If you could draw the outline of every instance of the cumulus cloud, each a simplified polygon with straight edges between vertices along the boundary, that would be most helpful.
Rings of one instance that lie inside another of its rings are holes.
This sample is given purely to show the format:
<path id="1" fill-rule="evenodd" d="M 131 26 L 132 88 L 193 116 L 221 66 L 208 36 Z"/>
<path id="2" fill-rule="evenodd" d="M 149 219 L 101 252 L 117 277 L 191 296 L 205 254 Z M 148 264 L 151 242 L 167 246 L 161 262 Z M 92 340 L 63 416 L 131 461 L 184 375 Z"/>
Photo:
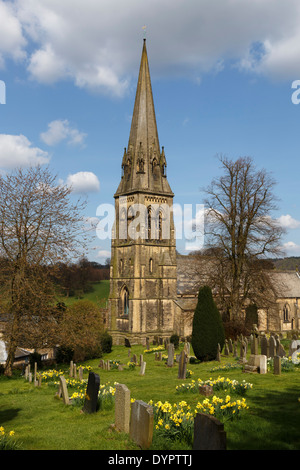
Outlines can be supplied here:
<path id="1" fill-rule="evenodd" d="M 291 241 L 284 243 L 282 247 L 283 251 L 288 255 L 286 256 L 299 256 L 300 254 L 300 245 L 297 244 Z"/>
<path id="2" fill-rule="evenodd" d="M 287 229 L 294 229 L 299 227 L 300 225 L 300 221 L 297 220 L 293 218 L 288 214 L 287 215 L 283 215 L 278 218 L 277 220 L 281 226 Z"/>
<path id="3" fill-rule="evenodd" d="M 72 80 L 76 86 L 121 95 L 127 90 L 131 83 L 132 73 L 136 73 L 140 54 L 143 24 L 147 23 L 148 50 L 152 73 L 187 76 L 200 81 L 203 74 L 208 72 L 219 73 L 228 63 L 238 65 L 240 69 L 279 78 L 293 79 L 300 74 L 300 5 L 299 0 L 291 0 L 287 3 L 279 0 L 190 0 L 188 9 L 185 2 L 178 0 L 168 0 L 145 2 L 138 0 L 100 0 L 88 0 L 84 2 L 77 0 L 65 0 L 61 2 L 50 0 L 13 0 L 4 2 L 0 0 L 0 59 L 9 56 L 16 58 L 26 56 L 24 63 L 31 78 L 45 84 L 64 79 Z"/>
<path id="4" fill-rule="evenodd" d="M 76 128 L 72 128 L 68 120 L 54 120 L 48 124 L 48 130 L 40 134 L 40 137 L 43 142 L 50 146 L 55 145 L 66 139 L 69 144 L 78 145 L 82 145 L 86 136 L 86 134 L 82 132 L 79 132 Z"/>
<path id="5" fill-rule="evenodd" d="M 50 158 L 49 154 L 38 147 L 34 147 L 25 135 L 16 135 L 0 134 L 0 168 L 5 169 L 11 169 L 16 167 L 33 166 L 40 164 L 45 164 L 49 162 Z"/>
<path id="6" fill-rule="evenodd" d="M 100 183 L 97 177 L 94 173 L 90 172 L 79 172 L 74 174 L 71 174 L 67 177 L 66 184 L 71 187 L 72 191 L 76 193 L 96 192 L 100 190 Z"/>
<path id="7" fill-rule="evenodd" d="M 0 66 L 4 66 L 4 61 L 7 56 L 14 58 L 16 60 L 24 59 L 26 56 L 25 47 L 27 42 L 23 35 L 22 30 L 22 25 L 20 21 L 17 17 L 13 4 L 9 2 L 5 2 L 0 0 Z"/>

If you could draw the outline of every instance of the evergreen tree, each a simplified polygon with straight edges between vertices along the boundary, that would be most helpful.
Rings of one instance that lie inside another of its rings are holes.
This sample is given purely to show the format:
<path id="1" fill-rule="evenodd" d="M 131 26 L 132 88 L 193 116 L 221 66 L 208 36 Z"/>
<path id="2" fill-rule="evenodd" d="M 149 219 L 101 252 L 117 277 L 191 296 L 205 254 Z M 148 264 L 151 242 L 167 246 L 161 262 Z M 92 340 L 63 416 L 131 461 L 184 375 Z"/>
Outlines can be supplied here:
<path id="1" fill-rule="evenodd" d="M 195 355 L 199 360 L 203 361 L 216 360 L 218 343 L 222 350 L 225 340 L 224 330 L 220 314 L 216 305 L 213 299 L 211 289 L 207 286 L 205 286 L 199 289 L 198 302 L 194 313 L 192 333 L 192 345 Z"/>

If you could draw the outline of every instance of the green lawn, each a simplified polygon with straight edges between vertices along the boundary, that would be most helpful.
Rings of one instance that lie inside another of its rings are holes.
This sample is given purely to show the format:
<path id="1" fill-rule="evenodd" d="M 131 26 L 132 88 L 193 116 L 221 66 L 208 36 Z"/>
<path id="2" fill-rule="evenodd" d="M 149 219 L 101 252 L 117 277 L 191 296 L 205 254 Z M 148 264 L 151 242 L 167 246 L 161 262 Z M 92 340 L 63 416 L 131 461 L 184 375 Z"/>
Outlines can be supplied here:
<path id="1" fill-rule="evenodd" d="M 115 382 L 126 384 L 131 392 L 131 397 L 145 401 L 178 403 L 184 399 L 194 410 L 197 403 L 204 400 L 203 396 L 193 393 L 176 392 L 176 386 L 200 378 L 204 381 L 210 378 L 223 377 L 253 383 L 253 388 L 247 391 L 245 397 L 249 409 L 242 411 L 240 419 L 225 422 L 225 430 L 227 434 L 227 448 L 231 450 L 252 449 L 263 450 L 300 450 L 300 367 L 276 377 L 271 371 L 264 375 L 244 373 L 239 369 L 226 370 L 211 370 L 229 363 L 236 365 L 235 359 L 231 356 L 222 356 L 221 363 L 215 362 L 188 365 L 188 369 L 192 371 L 192 377 L 184 380 L 177 379 L 178 368 L 177 364 L 172 368 L 167 368 L 165 362 L 155 361 L 154 354 L 144 354 L 144 359 L 147 363 L 145 376 L 140 376 L 138 366 L 132 371 L 127 367 L 128 357 L 128 349 L 123 346 L 114 346 L 111 354 L 107 354 L 102 358 L 119 361 L 125 364 L 124 371 L 113 370 L 107 371 L 98 368 L 99 359 L 86 362 L 100 377 L 101 384 L 109 383 L 113 386 Z M 126 434 L 119 434 L 110 427 L 114 421 L 114 408 L 107 410 L 100 410 L 91 416 L 80 413 L 81 408 L 64 405 L 62 401 L 55 397 L 55 388 L 45 383 L 39 388 L 25 381 L 22 377 L 16 376 L 10 379 L 0 376 L 0 427 L 3 426 L 6 432 L 13 430 L 15 434 L 14 438 L 21 444 L 23 449 L 40 450 L 131 450 L 137 447 Z M 152 449 L 191 449 L 182 441 L 173 443 L 158 437 L 155 430 Z M 138 355 L 144 352 L 144 346 L 133 346 L 130 352 Z M 225 398 L 228 392 L 220 391 L 214 394 Z M 89 372 L 85 372 L 86 379 Z"/>
<path id="2" fill-rule="evenodd" d="M 62 296 L 58 299 L 63 302 L 67 305 L 70 305 L 82 298 L 95 302 L 102 307 L 106 307 L 106 303 L 109 295 L 109 288 L 110 284 L 109 280 L 103 280 L 92 284 L 92 291 L 87 293 L 83 293 L 82 297 L 76 296 L 69 296 L 71 297 Z"/>

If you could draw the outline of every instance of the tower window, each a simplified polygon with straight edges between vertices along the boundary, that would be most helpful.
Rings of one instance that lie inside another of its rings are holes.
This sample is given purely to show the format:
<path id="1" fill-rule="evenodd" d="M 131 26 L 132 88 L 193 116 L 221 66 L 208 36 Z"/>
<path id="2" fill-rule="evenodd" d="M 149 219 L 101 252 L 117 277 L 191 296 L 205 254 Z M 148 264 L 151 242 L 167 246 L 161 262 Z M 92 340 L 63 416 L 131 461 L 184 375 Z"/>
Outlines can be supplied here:
<path id="1" fill-rule="evenodd" d="M 124 287 L 122 291 L 121 297 L 122 303 L 122 309 L 121 314 L 124 315 L 129 315 L 129 292 L 127 288 L 128 287 Z"/>
<path id="2" fill-rule="evenodd" d="M 152 273 L 153 273 L 153 260 L 154 259 L 150 258 L 149 263 L 149 272 Z"/>

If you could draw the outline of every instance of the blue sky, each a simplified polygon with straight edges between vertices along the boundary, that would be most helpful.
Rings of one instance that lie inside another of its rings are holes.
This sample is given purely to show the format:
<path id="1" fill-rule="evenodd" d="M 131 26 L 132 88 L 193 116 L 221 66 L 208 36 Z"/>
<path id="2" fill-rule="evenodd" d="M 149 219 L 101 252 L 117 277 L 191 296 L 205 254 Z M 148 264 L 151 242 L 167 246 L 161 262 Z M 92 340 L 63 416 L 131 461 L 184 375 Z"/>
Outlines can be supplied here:
<path id="1" fill-rule="evenodd" d="M 279 200 L 279 210 L 274 214 L 288 230 L 282 242 L 288 256 L 300 256 L 299 151 L 300 105 L 292 103 L 292 83 L 300 78 L 300 6 L 298 0 L 213 0 L 172 0 L 91 0 L 81 1 L 33 0 L 0 1 L 0 79 L 6 84 L 6 104 L 0 104 L 0 171 L 5 172 L 17 167 L 40 163 L 48 164 L 59 180 L 73 185 L 74 198 L 86 193 L 88 201 L 85 217 L 95 219 L 98 205 L 114 203 L 113 195 L 120 181 L 123 149 L 127 146 L 144 34 L 143 26 L 146 25 L 147 46 L 160 143 L 165 148 L 168 180 L 175 195 L 174 204 L 191 204 L 196 211 L 196 204 L 204 203 L 201 188 L 207 186 L 220 172 L 216 155 L 224 154 L 233 159 L 243 156 L 251 156 L 257 166 L 271 172 L 277 183 L 274 191 Z M 89 258 L 102 263 L 110 255 L 110 240 L 99 240 L 92 230 Z M 184 242 L 177 240 L 179 252 L 186 253 Z"/>

